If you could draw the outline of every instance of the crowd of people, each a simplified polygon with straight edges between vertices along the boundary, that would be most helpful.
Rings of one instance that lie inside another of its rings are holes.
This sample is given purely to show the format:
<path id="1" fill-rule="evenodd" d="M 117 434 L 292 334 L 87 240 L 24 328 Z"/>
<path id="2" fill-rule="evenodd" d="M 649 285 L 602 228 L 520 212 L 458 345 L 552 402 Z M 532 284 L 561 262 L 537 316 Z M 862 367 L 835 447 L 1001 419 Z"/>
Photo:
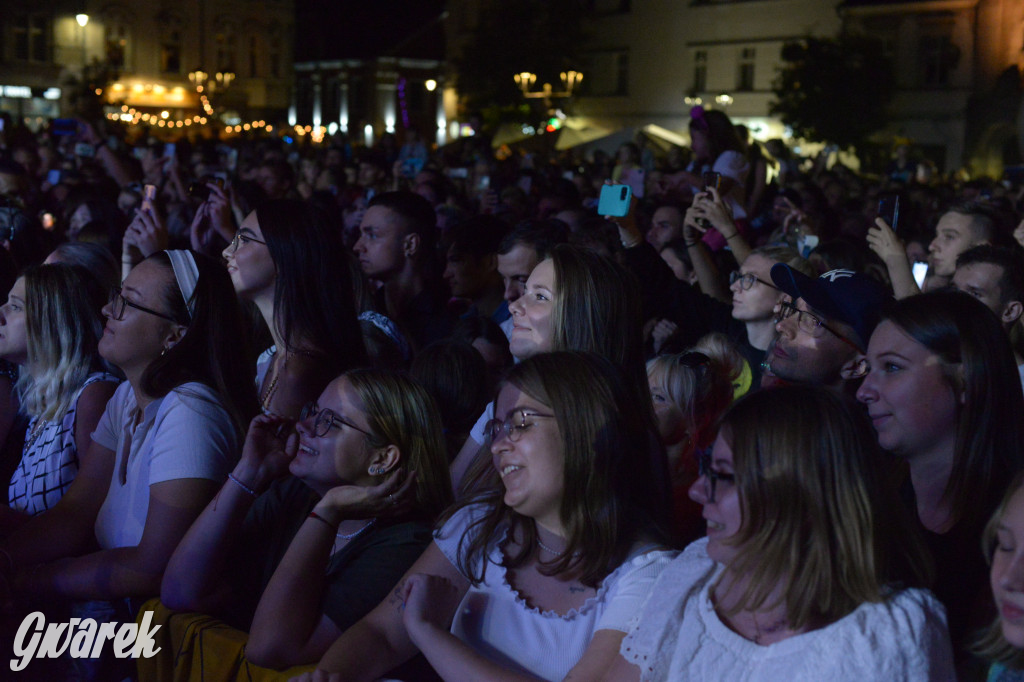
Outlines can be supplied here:
<path id="1" fill-rule="evenodd" d="M 157 622 L 160 653 L 148 659 L 66 655 L 31 662 L 24 679 L 138 680 L 555 680 L 1024 680 L 1024 186 L 996 180 L 955 181 L 906 172 L 906 159 L 877 177 L 791 154 L 779 140 L 762 146 L 720 111 L 696 108 L 690 113 L 690 149 L 655 150 L 646 139 L 623 145 L 616 156 L 493 149 L 485 133 L 431 151 L 412 130 L 364 148 L 339 137 L 320 146 L 264 136 L 156 141 L 136 129 L 84 121 L 31 131 L 6 118 L 0 145 L 0 468 L 8 483 L 8 504 L 0 508 L 0 637 L 9 647 L 24 616 L 41 610 L 50 622 Z M 629 184 L 634 198 L 625 217 L 598 216 L 599 192 L 611 182 Z"/>

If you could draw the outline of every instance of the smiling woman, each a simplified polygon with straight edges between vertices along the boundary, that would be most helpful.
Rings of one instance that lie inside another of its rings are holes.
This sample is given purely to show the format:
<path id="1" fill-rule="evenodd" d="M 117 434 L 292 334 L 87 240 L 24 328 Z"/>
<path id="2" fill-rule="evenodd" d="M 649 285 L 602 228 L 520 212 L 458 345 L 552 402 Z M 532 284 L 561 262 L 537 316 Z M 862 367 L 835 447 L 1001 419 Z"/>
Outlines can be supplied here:
<path id="1" fill-rule="evenodd" d="M 891 479 L 892 463 L 872 441 L 869 425 L 851 402 L 826 389 L 794 386 L 758 391 L 739 400 L 725 415 L 712 451 L 701 463 L 701 476 L 691 487 L 690 496 L 703 506 L 708 536 L 692 544 L 663 572 L 604 680 L 780 680 L 951 679 L 952 660 L 942 607 L 925 589 L 931 572 L 926 549 L 901 504 Z"/>
<path id="2" fill-rule="evenodd" d="M 427 550 L 394 589 L 392 596 L 344 634 L 331 648 L 318 667 L 354 680 L 374 680 L 419 651 L 444 679 L 505 680 L 578 678 L 595 680 L 616 652 L 628 622 L 662 566 L 674 555 L 661 548 L 655 524 L 647 451 L 648 415 L 629 389 L 622 375 L 609 361 L 592 354 L 560 352 L 537 355 L 515 367 L 500 388 L 496 408 L 499 418 L 488 425 L 494 487 L 455 507 Z"/>
<path id="3" fill-rule="evenodd" d="M 307 406 L 292 433 L 289 419 L 261 415 L 252 421 L 241 459 L 215 501 L 206 508 L 171 557 L 160 595 L 168 608 L 212 614 L 250 632 L 248 640 L 237 634 L 202 639 L 199 661 L 179 654 L 192 648 L 190 641 L 176 640 L 167 629 L 161 636 L 165 651 L 146 668 L 169 670 L 182 679 L 202 669 L 203 680 L 216 680 L 216 661 L 241 659 L 265 667 L 279 668 L 316 662 L 334 640 L 378 603 L 430 542 L 431 525 L 451 500 L 446 454 L 436 407 L 426 391 L 412 380 L 393 372 L 361 369 L 348 372 L 328 384 L 316 402 Z M 158 609 L 158 622 L 167 622 L 166 610 Z"/>

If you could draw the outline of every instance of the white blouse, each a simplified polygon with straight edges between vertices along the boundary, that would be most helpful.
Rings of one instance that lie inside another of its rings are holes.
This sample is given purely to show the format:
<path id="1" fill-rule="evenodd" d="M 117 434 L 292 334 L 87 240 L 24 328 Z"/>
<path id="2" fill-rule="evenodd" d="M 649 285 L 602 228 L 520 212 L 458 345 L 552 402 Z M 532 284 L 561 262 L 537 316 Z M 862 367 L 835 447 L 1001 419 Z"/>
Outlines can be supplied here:
<path id="1" fill-rule="evenodd" d="M 500 541 L 489 548 L 483 582 L 470 588 L 460 604 L 450 631 L 475 650 L 501 666 L 548 680 L 561 680 L 579 662 L 597 630 L 608 629 L 626 632 L 628 623 L 644 600 L 658 575 L 677 553 L 673 551 L 649 551 L 629 558 L 602 582 L 595 594 L 580 607 L 564 615 L 531 607 L 509 583 L 501 547 L 506 539 L 504 534 Z M 458 570 L 459 544 L 472 520 L 479 517 L 485 508 L 479 505 L 460 509 L 435 536 L 435 543 Z"/>
<path id="2" fill-rule="evenodd" d="M 707 538 L 692 543 L 660 576 L 619 650 L 624 659 L 640 668 L 641 680 L 723 680 L 753 682 L 799 681 L 860 682 L 871 680 L 955 680 L 952 653 L 943 607 L 929 591 L 917 589 L 899 590 L 883 603 L 864 603 L 847 616 L 827 626 L 765 646 L 747 640 L 728 628 L 717 615 L 709 591 L 723 567 L 706 555 Z"/>

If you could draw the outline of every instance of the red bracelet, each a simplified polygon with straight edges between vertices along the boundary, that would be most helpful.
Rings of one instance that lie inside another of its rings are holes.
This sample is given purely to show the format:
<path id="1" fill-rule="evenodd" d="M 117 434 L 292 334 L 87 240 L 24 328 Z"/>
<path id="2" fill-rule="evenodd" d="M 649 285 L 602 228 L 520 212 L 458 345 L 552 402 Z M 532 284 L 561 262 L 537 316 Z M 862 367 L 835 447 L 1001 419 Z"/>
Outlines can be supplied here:
<path id="1" fill-rule="evenodd" d="M 314 511 L 311 511 L 307 517 L 318 520 L 325 524 L 334 531 L 336 531 L 337 527 L 329 521 L 323 517 L 319 515 Z"/>

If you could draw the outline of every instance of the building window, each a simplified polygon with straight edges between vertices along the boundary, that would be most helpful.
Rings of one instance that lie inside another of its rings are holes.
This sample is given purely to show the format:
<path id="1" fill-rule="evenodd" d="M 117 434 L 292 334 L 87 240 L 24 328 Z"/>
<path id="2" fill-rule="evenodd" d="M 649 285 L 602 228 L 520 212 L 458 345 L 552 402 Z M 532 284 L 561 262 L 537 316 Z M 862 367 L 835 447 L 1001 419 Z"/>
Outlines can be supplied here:
<path id="1" fill-rule="evenodd" d="M 249 56 L 249 77 L 255 78 L 259 76 L 258 61 L 259 49 L 257 36 L 250 36 L 248 56 Z"/>
<path id="2" fill-rule="evenodd" d="M 218 71 L 225 72 L 235 72 L 236 54 L 236 36 L 234 32 L 217 33 L 215 37 L 216 49 L 216 60 Z"/>
<path id="3" fill-rule="evenodd" d="M 944 86 L 949 84 L 950 73 L 956 68 L 960 54 L 959 48 L 954 44 L 948 34 L 934 34 L 921 36 L 919 53 L 921 61 L 921 78 L 924 86 Z"/>
<path id="4" fill-rule="evenodd" d="M 107 24 L 105 31 L 105 49 L 107 60 L 112 67 L 119 70 L 123 69 L 128 62 L 129 32 L 127 26 L 123 24 L 111 22 Z"/>
<path id="5" fill-rule="evenodd" d="M 164 40 L 161 45 L 161 68 L 162 72 L 172 74 L 181 74 L 181 34 L 179 30 L 174 30 L 167 33 Z"/>
<path id="6" fill-rule="evenodd" d="M 591 96 L 628 96 L 629 68 L 629 57 L 628 50 L 622 49 L 595 51 L 586 56 L 583 72 L 582 89 L 584 95 Z M 554 89 L 560 87 L 561 83 L 552 83 Z"/>
<path id="7" fill-rule="evenodd" d="M 737 82 L 736 89 L 739 91 L 750 91 L 754 90 L 755 82 L 755 72 L 756 48 L 743 48 L 741 51 L 737 77 Z"/>
<path id="8" fill-rule="evenodd" d="M 14 52 L 13 58 L 17 61 L 50 62 L 48 42 L 49 27 L 46 17 L 42 15 L 21 14 L 15 16 L 12 22 L 12 32 Z"/>
<path id="9" fill-rule="evenodd" d="M 707 76 L 708 54 L 706 50 L 699 50 L 694 53 L 693 91 L 698 93 L 707 91 Z"/>
<path id="10" fill-rule="evenodd" d="M 585 7 L 592 12 L 599 15 L 626 13 L 630 12 L 631 8 L 631 0 L 587 0 Z"/>

